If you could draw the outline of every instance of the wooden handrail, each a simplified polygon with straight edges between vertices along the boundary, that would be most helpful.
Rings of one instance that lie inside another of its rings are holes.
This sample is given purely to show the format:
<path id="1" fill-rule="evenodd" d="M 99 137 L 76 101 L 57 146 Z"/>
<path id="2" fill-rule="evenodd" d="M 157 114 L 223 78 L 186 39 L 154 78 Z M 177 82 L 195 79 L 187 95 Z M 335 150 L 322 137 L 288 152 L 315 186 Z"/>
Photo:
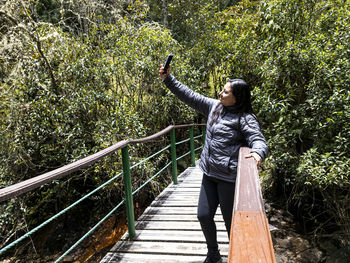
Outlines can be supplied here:
<path id="1" fill-rule="evenodd" d="M 267 219 L 265 213 L 264 205 L 258 175 L 258 171 L 254 158 L 244 158 L 250 153 L 250 149 L 243 146 L 240 150 L 238 163 L 237 176 L 235 190 L 234 211 L 231 225 L 229 251 L 228 258 L 228 263 L 254 263 L 258 262 L 265 263 L 272 263 L 276 262 L 273 246 Z"/>
<path id="2" fill-rule="evenodd" d="M 92 164 L 113 153 L 129 144 L 144 143 L 150 141 L 168 133 L 173 129 L 180 128 L 198 126 L 202 126 L 206 124 L 185 124 L 183 125 L 171 125 L 161 131 L 157 133 L 144 138 L 132 140 L 124 140 L 117 143 L 109 147 L 94 154 L 59 168 L 54 170 L 7 187 L 0 189 L 0 202 L 5 201 L 9 199 L 20 195 L 27 192 L 35 189 L 54 180 L 56 180 L 68 175 L 76 171 L 91 165 Z"/>

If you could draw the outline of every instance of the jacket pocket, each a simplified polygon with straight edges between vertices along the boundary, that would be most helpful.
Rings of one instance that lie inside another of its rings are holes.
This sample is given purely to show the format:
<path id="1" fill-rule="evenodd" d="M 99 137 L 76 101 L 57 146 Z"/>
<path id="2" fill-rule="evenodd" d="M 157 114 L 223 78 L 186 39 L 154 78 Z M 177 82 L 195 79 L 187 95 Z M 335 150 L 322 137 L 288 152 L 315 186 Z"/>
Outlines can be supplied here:
<path id="1" fill-rule="evenodd" d="M 228 165 L 228 169 L 230 173 L 236 173 L 238 164 L 238 162 L 236 159 L 235 161 L 233 157 L 231 157 Z"/>
<path id="2" fill-rule="evenodd" d="M 213 171 L 220 173 L 224 173 L 225 174 L 229 173 L 230 170 L 229 169 L 230 157 L 228 156 L 214 156 L 216 155 L 212 156 L 211 157 L 209 161 L 211 168 L 210 170 Z"/>

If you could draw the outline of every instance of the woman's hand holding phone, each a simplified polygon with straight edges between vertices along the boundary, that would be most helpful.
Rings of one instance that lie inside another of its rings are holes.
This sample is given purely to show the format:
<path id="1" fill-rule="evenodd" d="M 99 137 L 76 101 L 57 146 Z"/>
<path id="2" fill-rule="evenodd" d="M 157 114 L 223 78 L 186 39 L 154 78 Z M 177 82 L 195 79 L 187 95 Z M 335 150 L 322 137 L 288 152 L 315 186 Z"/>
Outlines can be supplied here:
<path id="1" fill-rule="evenodd" d="M 160 67 L 159 74 L 161 79 L 163 80 L 169 75 L 170 71 L 170 63 L 173 57 L 173 56 L 171 53 L 167 58 L 166 62 L 164 66 L 162 65 L 160 65 Z"/>

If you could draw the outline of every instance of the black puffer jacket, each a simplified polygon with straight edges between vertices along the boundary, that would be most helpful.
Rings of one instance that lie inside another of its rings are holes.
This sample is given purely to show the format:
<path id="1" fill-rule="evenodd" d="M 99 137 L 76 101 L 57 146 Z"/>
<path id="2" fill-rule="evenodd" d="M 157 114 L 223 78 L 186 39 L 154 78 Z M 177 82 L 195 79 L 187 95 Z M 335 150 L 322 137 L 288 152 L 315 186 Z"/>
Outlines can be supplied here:
<path id="1" fill-rule="evenodd" d="M 239 149 L 243 146 L 249 146 L 252 152 L 256 152 L 264 159 L 266 158 L 268 151 L 267 143 L 260 130 L 257 119 L 252 115 L 247 113 L 241 114 L 231 112 L 229 107 L 223 107 L 221 114 L 213 125 L 209 125 L 209 120 L 206 126 L 206 138 L 204 148 L 201 155 L 200 164 L 200 169 L 207 175 L 222 180 L 230 182 L 234 182 L 236 177 Z M 193 91 L 178 81 L 170 74 L 164 81 L 167 87 L 182 101 L 203 114 L 210 120 L 214 111 L 220 102 L 217 100 L 206 97 Z"/>

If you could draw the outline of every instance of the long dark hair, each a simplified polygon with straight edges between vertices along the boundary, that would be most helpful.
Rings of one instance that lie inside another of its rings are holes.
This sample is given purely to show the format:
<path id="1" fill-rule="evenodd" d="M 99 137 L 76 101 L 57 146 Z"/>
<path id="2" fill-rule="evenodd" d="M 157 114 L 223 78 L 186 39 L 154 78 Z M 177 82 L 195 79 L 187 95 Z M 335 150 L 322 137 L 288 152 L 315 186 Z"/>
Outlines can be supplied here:
<path id="1" fill-rule="evenodd" d="M 252 108 L 250 87 L 244 80 L 240 79 L 229 79 L 228 82 L 230 85 L 232 94 L 234 95 L 236 99 L 236 103 L 231 107 L 227 107 L 228 110 L 235 113 L 238 113 L 241 118 L 242 113 L 248 113 L 252 114 L 257 120 L 257 118 Z M 211 126 L 214 124 L 220 115 L 224 106 L 220 103 L 219 103 L 215 109 L 211 117 L 209 124 Z"/>

